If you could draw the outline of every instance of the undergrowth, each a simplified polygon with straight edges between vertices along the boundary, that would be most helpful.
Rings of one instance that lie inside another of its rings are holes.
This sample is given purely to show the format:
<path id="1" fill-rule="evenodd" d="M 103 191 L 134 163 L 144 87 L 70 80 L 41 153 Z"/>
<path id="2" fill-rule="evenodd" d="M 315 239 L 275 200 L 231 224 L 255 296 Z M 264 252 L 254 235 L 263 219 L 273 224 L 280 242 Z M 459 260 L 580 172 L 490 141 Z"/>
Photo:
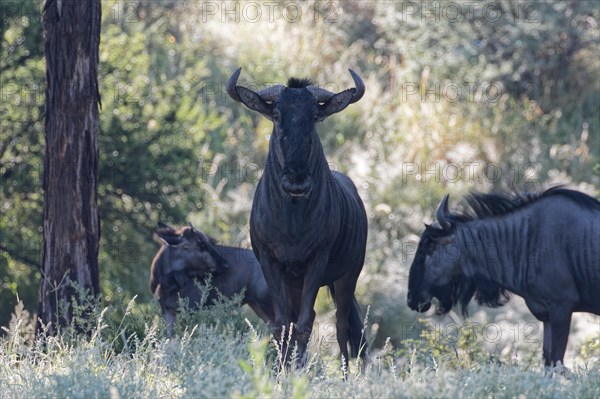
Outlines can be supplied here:
<path id="1" fill-rule="evenodd" d="M 139 305 L 133 299 L 123 310 L 116 307 L 96 307 L 87 331 L 81 332 L 81 326 L 69 326 L 54 337 L 35 336 L 33 318 L 19 304 L 0 342 L 0 398 L 65 397 L 79 398 L 102 397 L 120 398 L 131 397 L 149 398 L 164 397 L 233 397 L 238 398 L 271 397 L 357 398 L 370 397 L 456 397 L 472 398 L 489 397 L 568 397 L 577 398 L 600 397 L 600 350 L 597 339 L 592 339 L 581 348 L 581 357 L 566 374 L 547 374 L 538 360 L 517 360 L 513 357 L 496 355 L 487 350 L 476 329 L 460 329 L 451 341 L 440 339 L 425 319 L 420 339 L 406 339 L 401 348 L 393 348 L 389 339 L 383 349 L 372 353 L 364 373 L 356 360 L 350 362 L 348 379 L 344 382 L 340 359 L 320 342 L 310 341 L 308 363 L 303 367 L 280 368 L 283 356 L 263 324 L 254 325 L 243 318 L 239 311 L 239 298 L 228 300 L 222 298 L 214 306 L 193 311 L 184 303 L 175 328 L 176 337 L 169 340 L 157 305 Z M 532 347 L 531 352 L 537 354 L 540 348 Z"/>

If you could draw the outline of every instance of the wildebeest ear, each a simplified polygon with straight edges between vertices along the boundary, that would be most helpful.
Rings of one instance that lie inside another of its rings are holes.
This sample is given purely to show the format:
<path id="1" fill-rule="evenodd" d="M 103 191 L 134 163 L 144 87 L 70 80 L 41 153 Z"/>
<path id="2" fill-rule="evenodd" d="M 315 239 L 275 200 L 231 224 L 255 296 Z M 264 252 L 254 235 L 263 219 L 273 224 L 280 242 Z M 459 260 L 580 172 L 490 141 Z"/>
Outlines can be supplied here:
<path id="1" fill-rule="evenodd" d="M 318 121 L 321 121 L 333 114 L 341 111 L 347 107 L 350 103 L 353 98 L 355 90 L 354 88 L 351 88 L 338 93 L 333 96 L 322 105 L 318 105 Z"/>
<path id="2" fill-rule="evenodd" d="M 249 108 L 260 113 L 266 117 L 270 120 L 272 120 L 273 108 L 273 104 L 270 104 L 263 100 L 258 94 L 253 91 L 242 86 L 237 86 L 236 91 L 240 98 L 243 104 Z"/>
<path id="3" fill-rule="evenodd" d="M 171 245 L 177 245 L 181 243 L 182 237 L 178 234 L 176 232 L 173 228 L 169 227 L 165 228 L 159 228 L 156 232 L 156 233 L 161 240 L 166 244 Z"/>
<path id="4" fill-rule="evenodd" d="M 167 229 L 174 230 L 176 229 L 169 225 L 159 221 L 158 223 L 157 221 L 157 227 L 160 229 Z"/>
<path id="5" fill-rule="evenodd" d="M 183 228 L 182 231 L 182 236 L 189 238 L 191 238 L 197 234 L 198 233 L 200 233 L 192 227 L 188 228 Z"/>

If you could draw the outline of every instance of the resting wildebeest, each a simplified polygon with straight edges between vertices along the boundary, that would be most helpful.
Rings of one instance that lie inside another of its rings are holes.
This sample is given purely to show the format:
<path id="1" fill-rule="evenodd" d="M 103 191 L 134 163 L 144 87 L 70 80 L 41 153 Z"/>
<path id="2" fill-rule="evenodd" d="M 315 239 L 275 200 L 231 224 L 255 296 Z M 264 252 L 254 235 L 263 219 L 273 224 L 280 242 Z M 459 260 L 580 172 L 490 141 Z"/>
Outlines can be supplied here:
<path id="1" fill-rule="evenodd" d="M 248 304 L 261 319 L 268 323 L 275 319 L 270 295 L 259 264 L 251 250 L 219 245 L 211 238 L 191 226 L 177 230 L 159 222 L 159 228 L 156 232 L 164 244 L 155 257 L 151 267 L 150 290 L 158 299 L 168 327 L 168 335 L 172 336 L 173 329 L 179 298 L 188 298 L 190 307 L 196 309 L 201 297 L 201 292 L 194 279 L 203 279 L 208 273 L 212 274 L 211 286 L 213 289 L 208 297 L 207 304 L 214 303 L 218 296 L 214 289 L 226 297 L 231 297 L 245 289 L 242 304 Z"/>
<path id="2" fill-rule="evenodd" d="M 472 194 L 465 199 L 470 210 L 465 213 L 450 213 L 448 209 L 448 196 L 444 197 L 436 213 L 436 222 L 426 228 L 422 236 L 410 272 L 409 281 L 408 304 L 413 310 L 425 311 L 430 307 L 432 295 L 444 302 L 442 312 L 448 312 L 454 303 L 460 302 L 464 312 L 473 295 L 480 305 L 499 306 L 508 301 L 508 291 L 523 297 L 530 312 L 544 324 L 543 356 L 546 368 L 562 364 L 568 338 L 572 312 L 600 313 L 600 202 L 582 193 L 560 187 L 555 187 L 539 193 L 506 195 L 492 194 Z"/>
<path id="3" fill-rule="evenodd" d="M 350 70 L 356 86 L 336 94 L 315 86 L 309 80 L 291 78 L 286 86 L 277 85 L 255 92 L 237 84 L 241 68 L 234 72 L 227 83 L 227 93 L 235 100 L 260 113 L 274 123 L 265 168 L 255 193 L 250 219 L 250 233 L 253 250 L 260 262 L 275 305 L 275 338 L 280 340 L 283 327 L 287 328 L 294 321 L 294 337 L 298 344 L 299 361 L 303 362 L 315 315 L 314 306 L 319 287 L 328 285 L 336 306 L 336 334 L 343 361 L 348 361 L 348 340 L 353 357 L 366 354 L 362 317 L 354 295 L 356 283 L 363 266 L 367 234 L 367 219 L 363 204 L 353 183 L 347 176 L 330 169 L 316 130 L 317 123 L 363 97 L 365 87 L 359 76 Z"/>

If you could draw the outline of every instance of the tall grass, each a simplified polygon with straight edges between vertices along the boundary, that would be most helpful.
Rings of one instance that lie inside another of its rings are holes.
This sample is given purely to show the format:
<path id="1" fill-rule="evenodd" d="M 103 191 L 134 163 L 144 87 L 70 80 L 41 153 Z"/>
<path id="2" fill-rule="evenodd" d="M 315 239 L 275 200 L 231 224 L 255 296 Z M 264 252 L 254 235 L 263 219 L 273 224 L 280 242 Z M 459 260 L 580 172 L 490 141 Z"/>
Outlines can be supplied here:
<path id="1" fill-rule="evenodd" d="M 600 396 L 600 355 L 596 341 L 585 345 L 584 357 L 565 374 L 547 375 L 539 362 L 523 362 L 487 353 L 476 336 L 467 332 L 456 340 L 453 346 L 444 345 L 426 328 L 420 340 L 405 340 L 401 349 L 392 348 L 389 341 L 381 351 L 373 353 L 364 373 L 355 360 L 350 363 L 348 381 L 343 381 L 340 359 L 319 342 L 310 341 L 308 364 L 303 368 L 283 369 L 277 366 L 282 357 L 263 325 L 253 326 L 236 311 L 238 303 L 224 300 L 212 308 L 194 312 L 184 310 L 176 327 L 177 338 L 167 340 L 162 319 L 156 316 L 157 306 L 149 309 L 131 302 L 125 310 L 112 308 L 98 309 L 88 334 L 73 334 L 66 329 L 56 337 L 35 337 L 32 332 L 32 320 L 27 312 L 18 306 L 4 336 L 0 340 L 0 398 L 64 397 L 83 398 L 106 397 L 114 398 L 199 397 L 313 397 L 317 398 L 354 397 L 544 397 L 591 398 Z"/>

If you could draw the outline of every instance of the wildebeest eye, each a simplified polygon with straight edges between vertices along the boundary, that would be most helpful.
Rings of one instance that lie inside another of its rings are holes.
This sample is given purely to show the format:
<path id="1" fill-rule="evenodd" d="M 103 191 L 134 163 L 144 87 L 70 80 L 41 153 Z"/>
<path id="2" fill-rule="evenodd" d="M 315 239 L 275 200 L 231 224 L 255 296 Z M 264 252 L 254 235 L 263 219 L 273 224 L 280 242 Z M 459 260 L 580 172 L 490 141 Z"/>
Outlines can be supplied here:
<path id="1" fill-rule="evenodd" d="M 279 122 L 280 118 L 280 116 L 279 112 L 275 111 L 276 112 L 273 112 L 272 118 L 273 122 Z"/>
<path id="2" fill-rule="evenodd" d="M 436 243 L 432 241 L 426 243 L 425 248 L 426 254 L 429 255 L 433 254 L 435 251 L 436 247 Z"/>
<path id="3" fill-rule="evenodd" d="M 198 249 L 203 250 L 201 251 L 206 251 L 208 248 L 207 244 L 205 242 L 201 241 L 197 241 L 197 245 Z"/>

